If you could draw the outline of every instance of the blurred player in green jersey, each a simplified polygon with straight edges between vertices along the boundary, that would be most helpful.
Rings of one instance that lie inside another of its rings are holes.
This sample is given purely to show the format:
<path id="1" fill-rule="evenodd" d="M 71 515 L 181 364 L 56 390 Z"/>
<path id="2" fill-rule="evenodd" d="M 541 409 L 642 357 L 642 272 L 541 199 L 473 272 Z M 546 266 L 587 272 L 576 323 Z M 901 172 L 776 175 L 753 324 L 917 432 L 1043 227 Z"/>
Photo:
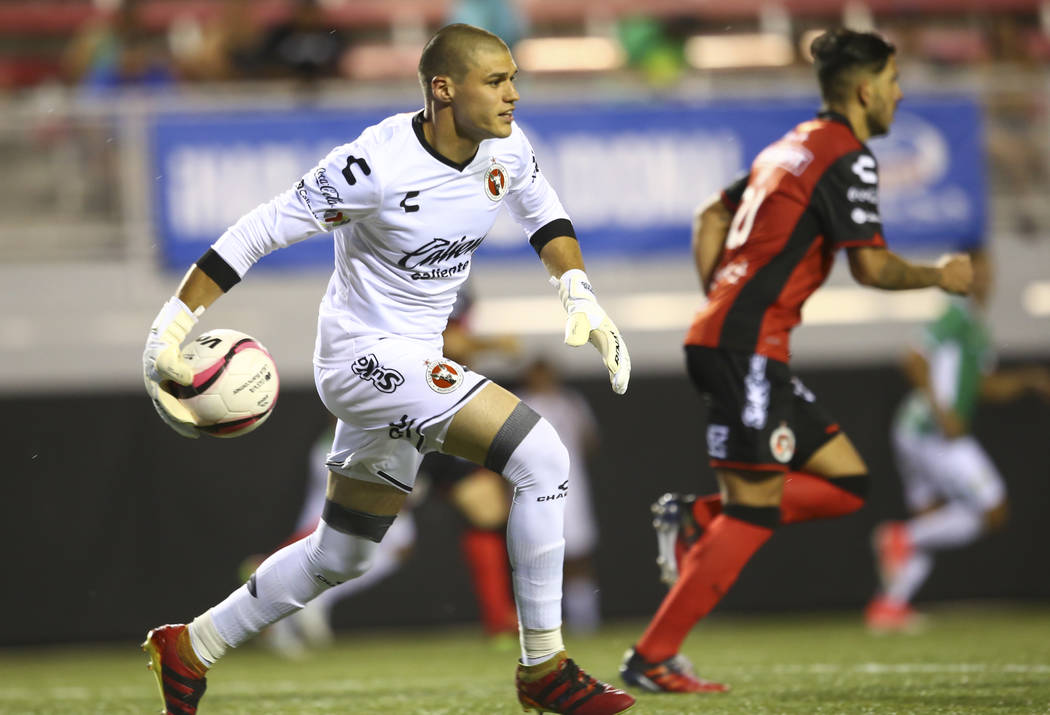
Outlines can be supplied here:
<path id="1" fill-rule="evenodd" d="M 907 507 L 913 516 L 907 521 L 881 523 L 872 535 L 882 587 L 866 609 L 866 623 L 874 631 L 909 631 L 920 625 L 920 617 L 909 604 L 932 569 L 934 552 L 962 547 L 1006 523 L 1007 499 L 1003 481 L 994 464 L 970 431 L 977 406 L 980 400 L 1007 401 L 1032 390 L 1050 400 L 1050 371 L 1040 365 L 1003 370 L 995 370 L 993 350 L 983 318 L 992 285 L 990 258 L 981 250 L 970 253 L 974 274 L 972 294 L 967 298 L 954 298 L 940 317 L 926 328 L 924 348 L 907 353 L 904 369 L 914 387 L 898 410 L 894 420 L 892 438 Z"/>

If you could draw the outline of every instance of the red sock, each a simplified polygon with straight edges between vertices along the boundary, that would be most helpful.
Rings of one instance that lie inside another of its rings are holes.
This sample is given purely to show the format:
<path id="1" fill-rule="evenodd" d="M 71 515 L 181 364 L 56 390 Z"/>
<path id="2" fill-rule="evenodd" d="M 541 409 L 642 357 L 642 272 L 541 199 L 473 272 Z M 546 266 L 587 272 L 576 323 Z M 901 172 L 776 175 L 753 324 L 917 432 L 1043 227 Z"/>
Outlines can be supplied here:
<path id="1" fill-rule="evenodd" d="M 692 514 L 700 529 L 704 529 L 717 516 L 722 513 L 722 502 L 720 494 L 715 493 L 710 495 L 697 497 L 693 504 Z"/>
<path id="2" fill-rule="evenodd" d="M 490 634 L 494 634 L 517 630 L 517 616 L 512 594 L 509 564 L 505 536 L 500 532 L 469 528 L 464 532 L 461 543 L 463 552 L 470 569 L 484 628 Z"/>
<path id="3" fill-rule="evenodd" d="M 834 485 L 834 479 L 829 480 L 801 472 L 788 472 L 785 477 L 785 482 L 781 504 L 781 524 L 789 524 L 823 518 L 840 516 L 854 512 L 864 504 L 863 498 Z M 715 516 L 721 513 L 722 505 L 719 493 L 697 498 L 693 505 L 693 516 L 700 528 L 705 528 Z"/>
<path id="4" fill-rule="evenodd" d="M 707 526 L 701 538 L 688 552 L 681 562 L 681 575 L 664 599 L 659 609 L 636 646 L 636 650 L 648 662 L 658 662 L 676 655 L 692 627 L 711 610 L 728 591 L 745 564 L 773 533 L 770 529 L 724 515 L 716 516 Z"/>
<path id="5" fill-rule="evenodd" d="M 722 512 L 722 503 L 720 494 L 715 494 L 697 497 L 693 503 L 692 513 L 701 533 L 705 530 L 712 520 Z M 675 557 L 680 569 L 682 560 L 686 552 L 686 547 L 681 538 L 675 543 Z"/>

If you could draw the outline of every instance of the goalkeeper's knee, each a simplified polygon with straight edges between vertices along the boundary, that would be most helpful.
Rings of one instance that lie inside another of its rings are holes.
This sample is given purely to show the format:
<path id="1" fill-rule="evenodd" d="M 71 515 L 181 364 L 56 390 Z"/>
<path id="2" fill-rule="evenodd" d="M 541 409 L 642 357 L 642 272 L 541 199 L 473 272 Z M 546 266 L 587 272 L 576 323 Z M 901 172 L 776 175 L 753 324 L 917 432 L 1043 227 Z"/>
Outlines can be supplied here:
<path id="1" fill-rule="evenodd" d="M 551 424 L 522 402 L 519 402 L 491 443 L 485 463 L 486 467 L 501 474 L 520 492 L 536 492 L 539 498 L 552 493 L 557 499 L 568 491 L 569 454 Z"/>
<path id="2" fill-rule="evenodd" d="M 391 516 L 379 516 L 349 509 L 330 500 L 325 503 L 324 514 L 316 530 L 308 537 L 307 558 L 317 577 L 332 585 L 355 578 L 365 573 L 371 566 L 373 557 L 380 541 L 395 517 Z"/>

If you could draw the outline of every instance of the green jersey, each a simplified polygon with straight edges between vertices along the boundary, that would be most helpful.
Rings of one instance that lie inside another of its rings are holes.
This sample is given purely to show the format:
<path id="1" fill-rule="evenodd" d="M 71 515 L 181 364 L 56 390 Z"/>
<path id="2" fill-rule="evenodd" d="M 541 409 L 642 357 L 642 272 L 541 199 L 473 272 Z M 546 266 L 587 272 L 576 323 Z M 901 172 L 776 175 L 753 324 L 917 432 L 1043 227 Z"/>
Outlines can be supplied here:
<path id="1" fill-rule="evenodd" d="M 925 329 L 925 346 L 924 353 L 928 364 L 931 391 L 940 408 L 951 408 L 967 426 L 971 423 L 976 409 L 981 381 L 984 374 L 993 367 L 994 359 L 986 329 L 981 319 L 969 302 L 964 299 L 953 299 L 944 313 Z M 913 390 L 904 401 L 895 418 L 895 428 L 915 433 L 932 434 L 941 432 L 926 393 L 919 390 Z"/>

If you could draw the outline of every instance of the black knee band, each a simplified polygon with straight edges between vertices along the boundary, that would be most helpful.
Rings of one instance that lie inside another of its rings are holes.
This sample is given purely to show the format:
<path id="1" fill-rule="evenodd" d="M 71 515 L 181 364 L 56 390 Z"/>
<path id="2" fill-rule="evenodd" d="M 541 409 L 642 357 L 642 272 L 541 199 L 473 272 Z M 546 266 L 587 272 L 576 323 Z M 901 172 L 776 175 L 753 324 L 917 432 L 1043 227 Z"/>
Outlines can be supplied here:
<path id="1" fill-rule="evenodd" d="M 734 504 L 728 504 L 723 507 L 723 512 L 726 516 L 758 526 L 769 529 L 775 529 L 780 521 L 780 507 L 757 507 Z"/>
<path id="2" fill-rule="evenodd" d="M 395 519 L 395 515 L 381 516 L 360 511 L 343 506 L 331 500 L 326 499 L 322 515 L 322 519 L 326 524 L 340 532 L 361 537 L 379 543 Z"/>
<path id="3" fill-rule="evenodd" d="M 862 499 L 865 499 L 869 491 L 870 479 L 868 474 L 863 474 L 859 475 L 854 475 L 830 478 L 826 479 L 829 483 Z"/>
<path id="4" fill-rule="evenodd" d="M 484 464 L 486 468 L 501 474 L 513 452 L 538 422 L 541 417 L 523 402 L 519 402 L 498 431 L 489 447 Z"/>

